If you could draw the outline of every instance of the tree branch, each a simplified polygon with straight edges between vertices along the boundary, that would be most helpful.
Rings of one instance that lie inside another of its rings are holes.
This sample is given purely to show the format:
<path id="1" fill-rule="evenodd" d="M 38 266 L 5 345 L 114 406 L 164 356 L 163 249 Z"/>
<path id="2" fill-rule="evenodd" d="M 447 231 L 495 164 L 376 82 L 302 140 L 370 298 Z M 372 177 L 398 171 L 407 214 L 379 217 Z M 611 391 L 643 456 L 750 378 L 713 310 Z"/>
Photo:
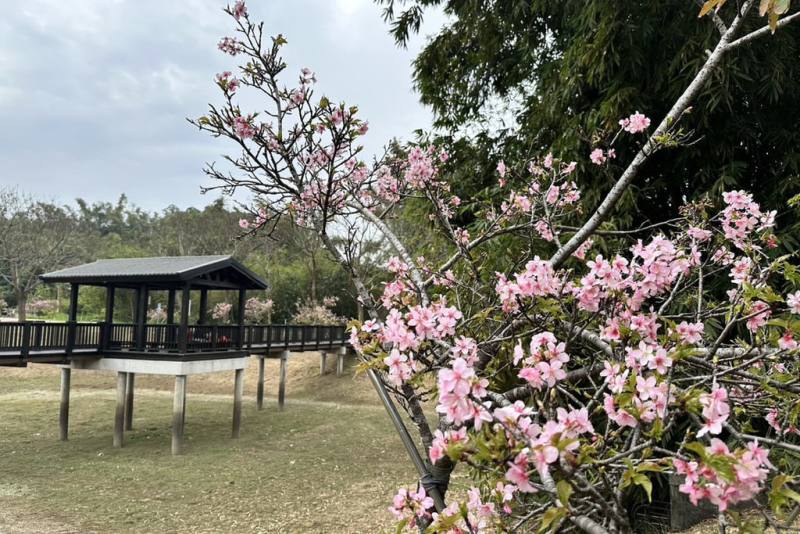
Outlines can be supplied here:
<path id="1" fill-rule="evenodd" d="M 658 148 L 658 138 L 664 135 L 684 113 L 720 63 L 723 56 L 728 49 L 728 45 L 740 27 L 745 16 L 752 6 L 754 0 L 746 0 L 740 12 L 720 39 L 717 45 L 693 80 L 687 87 L 655 130 L 611 189 L 598 208 L 576 234 L 549 259 L 554 268 L 558 267 L 593 234 L 604 220 L 606 220 L 626 189 L 637 175 L 641 167 Z"/>
<path id="2" fill-rule="evenodd" d="M 749 42 L 753 40 L 774 32 L 770 26 L 765 26 L 729 43 L 726 49 L 731 50 Z M 784 17 L 778 21 L 776 30 L 781 28 L 800 18 L 800 11 L 788 16 Z"/>

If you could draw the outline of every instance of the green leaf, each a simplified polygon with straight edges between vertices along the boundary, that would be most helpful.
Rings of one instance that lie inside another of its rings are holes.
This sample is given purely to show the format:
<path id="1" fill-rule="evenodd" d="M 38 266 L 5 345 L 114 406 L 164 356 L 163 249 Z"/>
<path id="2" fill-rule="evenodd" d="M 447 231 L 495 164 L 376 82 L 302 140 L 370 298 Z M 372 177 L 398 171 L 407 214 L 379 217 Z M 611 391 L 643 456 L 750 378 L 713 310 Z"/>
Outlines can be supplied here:
<path id="1" fill-rule="evenodd" d="M 633 478 L 634 484 L 640 486 L 644 489 L 647 494 L 649 502 L 652 502 L 652 483 L 647 475 L 641 474 L 636 474 Z"/>
<path id="2" fill-rule="evenodd" d="M 556 531 L 566 515 L 566 509 L 561 507 L 552 507 L 544 513 L 540 527 L 538 531 L 540 534 L 547 531 L 554 532 Z"/>
<path id="3" fill-rule="evenodd" d="M 696 453 L 704 461 L 707 455 L 705 448 L 703 444 L 695 441 L 696 442 L 691 442 L 687 444 L 685 448 L 690 451 Z"/>
<path id="4" fill-rule="evenodd" d="M 646 462 L 648 463 L 643 463 L 636 467 L 636 471 L 641 473 L 646 472 L 663 472 L 664 468 L 660 465 L 652 462 Z"/>
<path id="5" fill-rule="evenodd" d="M 572 486 L 565 480 L 560 480 L 557 484 L 557 493 L 559 501 L 566 507 L 568 507 L 570 497 L 573 492 Z"/>

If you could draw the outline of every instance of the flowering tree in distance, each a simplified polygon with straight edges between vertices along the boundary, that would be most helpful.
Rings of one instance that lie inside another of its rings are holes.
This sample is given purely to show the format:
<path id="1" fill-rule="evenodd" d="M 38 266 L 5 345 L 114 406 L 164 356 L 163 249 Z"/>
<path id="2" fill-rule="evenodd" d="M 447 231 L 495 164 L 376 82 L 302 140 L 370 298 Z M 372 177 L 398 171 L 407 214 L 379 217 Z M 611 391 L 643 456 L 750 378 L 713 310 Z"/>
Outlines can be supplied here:
<path id="1" fill-rule="evenodd" d="M 598 207 L 583 206 L 572 177 L 577 164 L 546 151 L 525 161 L 497 163 L 497 187 L 506 199 L 500 203 L 471 199 L 469 207 L 479 217 L 468 229 L 456 226 L 452 215 L 466 203 L 451 194 L 443 165 L 449 155 L 432 146 L 410 146 L 403 155 L 364 163 L 358 141 L 369 130 L 356 109 L 315 94 L 313 71 L 304 68 L 291 86 L 284 85 L 283 36 L 265 37 L 262 24 L 252 22 L 242 1 L 226 9 L 236 23 L 236 35 L 221 40 L 219 50 L 244 59 L 238 71 L 216 76 L 224 102 L 191 123 L 214 136 L 231 139 L 239 154 L 225 158 L 233 172 L 210 165 L 205 170 L 225 193 L 243 189 L 253 193 L 252 217 L 241 221 L 244 232 L 269 232 L 281 216 L 315 231 L 332 255 L 346 268 L 371 319 L 353 324 L 351 340 L 380 394 L 388 388 L 407 413 L 424 448 L 424 462 L 410 439 L 405 444 L 420 473 L 420 483 L 400 490 L 390 508 L 402 526 L 433 532 L 494 532 L 514 530 L 628 532 L 633 529 L 628 511 L 631 498 L 651 498 L 656 477 L 675 472 L 684 479 L 680 489 L 692 502 L 709 501 L 720 509 L 720 525 L 750 522 L 731 509 L 739 502 L 754 501 L 759 524 L 781 529 L 800 512 L 798 480 L 800 384 L 797 380 L 800 277 L 794 258 L 775 255 L 774 213 L 758 205 L 746 191 L 688 202 L 680 218 L 626 231 L 604 227 L 616 204 L 655 153 L 691 142 L 690 113 L 697 92 L 726 66 L 735 65 L 735 52 L 799 18 L 784 0 L 701 2 L 702 14 L 720 38 L 695 77 L 665 116 L 657 123 L 638 111 L 620 119 L 617 132 L 596 132 L 597 148 L 585 156 L 610 176 L 623 163 L 605 198 Z M 437 264 L 412 255 L 390 223 L 408 198 L 424 202 L 435 227 L 448 243 L 447 259 Z M 386 265 L 393 277 L 380 288 L 368 287 L 355 255 L 366 227 L 376 230 L 395 256 Z M 450 474 L 457 464 L 469 471 L 474 484 L 468 492 L 446 495 Z M 257 111 L 240 109 L 237 94 L 245 89 L 263 95 L 265 106 Z M 618 162 L 614 148 L 624 142 L 639 147 L 631 162 Z M 768 20 L 761 29 L 745 32 L 760 15 Z M 435 405 L 436 421 L 422 408 L 429 400 Z"/>

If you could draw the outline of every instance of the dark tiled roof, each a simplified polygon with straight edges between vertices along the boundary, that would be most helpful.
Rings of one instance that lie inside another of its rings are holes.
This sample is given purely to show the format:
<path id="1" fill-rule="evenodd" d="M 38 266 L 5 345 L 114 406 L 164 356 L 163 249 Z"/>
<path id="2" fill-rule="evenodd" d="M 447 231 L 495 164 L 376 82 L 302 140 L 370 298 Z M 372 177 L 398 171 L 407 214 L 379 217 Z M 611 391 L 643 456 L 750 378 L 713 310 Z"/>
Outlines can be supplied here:
<path id="1" fill-rule="evenodd" d="M 150 281 L 159 282 L 177 282 L 186 281 L 220 270 L 231 269 L 238 273 L 249 289 L 266 289 L 267 283 L 232 257 L 227 255 L 215 255 L 213 256 L 189 256 L 107 259 L 103 259 L 90 263 L 60 270 L 42 275 L 41 279 L 46 282 L 81 282 L 90 283 L 131 282 L 138 283 Z"/>

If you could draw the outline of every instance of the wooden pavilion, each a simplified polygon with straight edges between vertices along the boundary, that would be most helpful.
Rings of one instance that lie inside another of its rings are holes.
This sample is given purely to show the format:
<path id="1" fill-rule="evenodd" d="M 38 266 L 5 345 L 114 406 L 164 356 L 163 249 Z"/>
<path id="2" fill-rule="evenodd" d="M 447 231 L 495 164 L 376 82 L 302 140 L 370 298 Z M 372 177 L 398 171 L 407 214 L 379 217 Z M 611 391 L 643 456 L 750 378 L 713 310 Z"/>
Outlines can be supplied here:
<path id="1" fill-rule="evenodd" d="M 279 405 L 283 405 L 286 363 L 291 350 L 319 350 L 324 357 L 325 352 L 338 351 L 341 364 L 347 343 L 344 326 L 245 324 L 246 291 L 267 289 L 268 283 L 230 256 L 183 256 L 178 257 L 136 258 L 102 260 L 41 275 L 45 283 L 68 283 L 71 288 L 67 323 L 49 323 L 30 321 L 0 324 L 0 365 L 24 366 L 30 362 L 59 364 L 61 368 L 60 436 L 63 441 L 68 437 L 70 383 L 72 369 L 117 371 L 117 401 L 113 446 L 122 447 L 125 429 L 132 430 L 135 374 L 175 375 L 172 440 L 172 454 L 181 453 L 185 421 L 187 376 L 200 373 L 234 371 L 233 438 L 240 433 L 244 370 L 251 353 L 259 356 L 258 408 L 263 406 L 264 358 L 280 353 L 281 373 Z M 98 323 L 78 323 L 81 286 L 105 287 L 105 320 Z M 229 324 L 208 324 L 208 296 L 210 291 L 233 291 L 237 293 L 235 312 Z M 134 291 L 133 321 L 121 323 L 115 322 L 116 297 L 120 290 Z M 148 323 L 149 295 L 157 291 L 167 291 L 165 322 Z M 190 312 L 193 292 L 199 294 L 199 305 L 194 314 Z"/>

